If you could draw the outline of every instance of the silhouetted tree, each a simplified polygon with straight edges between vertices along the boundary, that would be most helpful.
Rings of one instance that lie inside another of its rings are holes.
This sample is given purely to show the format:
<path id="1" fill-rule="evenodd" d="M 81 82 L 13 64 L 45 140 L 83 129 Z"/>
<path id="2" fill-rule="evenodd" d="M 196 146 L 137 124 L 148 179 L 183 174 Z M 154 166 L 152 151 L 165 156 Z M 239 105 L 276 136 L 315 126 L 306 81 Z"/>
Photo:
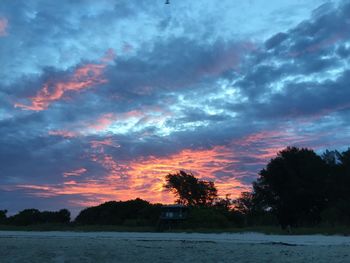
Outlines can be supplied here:
<path id="1" fill-rule="evenodd" d="M 326 210 L 322 213 L 322 218 L 325 223 L 336 224 L 350 224 L 350 157 L 350 149 L 341 153 L 334 151 L 327 151 L 321 156 L 325 161 L 327 165 L 328 178 L 327 185 L 327 190 L 328 206 Z"/>
<path id="2" fill-rule="evenodd" d="M 245 215 L 249 215 L 252 214 L 255 209 L 256 205 L 254 198 L 254 194 L 251 192 L 242 192 L 239 198 L 238 198 L 233 201 L 234 207 L 234 209 Z"/>
<path id="3" fill-rule="evenodd" d="M 327 169 L 324 161 L 312 150 L 304 148 L 289 147 L 278 153 L 277 157 L 271 160 L 268 164 L 266 168 L 259 173 L 259 177 L 253 185 L 255 198 L 263 205 L 265 209 L 270 209 L 277 217 L 283 228 L 289 225 L 318 224 L 321 219 L 321 212 L 325 207 L 327 203 L 326 188 Z"/>
<path id="4" fill-rule="evenodd" d="M 15 225 L 19 225 L 23 226 L 37 224 L 41 223 L 40 211 L 36 209 L 26 209 L 9 218 L 10 223 Z"/>
<path id="5" fill-rule="evenodd" d="M 239 198 L 233 200 L 234 211 L 241 215 L 243 219 L 244 225 L 248 226 L 257 225 L 276 225 L 276 217 L 272 213 L 271 209 L 263 204 L 261 200 L 257 199 L 257 195 L 253 192 L 242 192 Z"/>
<path id="6" fill-rule="evenodd" d="M 214 182 L 201 180 L 197 179 L 192 173 L 187 173 L 183 171 L 179 171 L 178 173 L 172 174 L 168 174 L 166 177 L 166 183 L 164 186 L 165 188 L 174 193 L 177 198 L 176 202 L 180 204 L 191 206 L 212 206 L 217 198 L 217 190 L 214 184 Z"/>
<path id="7" fill-rule="evenodd" d="M 225 198 L 219 198 L 221 197 L 216 198 L 216 199 L 213 205 L 215 206 L 213 207 L 220 209 L 224 211 L 231 211 L 232 209 L 233 201 L 230 197 L 230 194 L 226 194 Z"/>
<path id="8" fill-rule="evenodd" d="M 65 224 L 70 222 L 70 213 L 67 209 L 63 209 L 57 212 L 45 211 L 40 213 L 40 223 L 51 223 Z"/>
<path id="9" fill-rule="evenodd" d="M 7 215 L 6 217 L 7 211 L 8 210 L 0 210 L 0 224 L 5 224 L 7 220 Z"/>
<path id="10" fill-rule="evenodd" d="M 60 223 L 69 223 L 71 218 L 70 218 L 71 216 L 70 211 L 66 209 L 62 209 L 58 211 L 58 215 L 57 219 L 59 220 L 56 220 Z"/>
<path id="11" fill-rule="evenodd" d="M 330 167 L 336 167 L 340 162 L 340 160 L 342 156 L 338 151 L 332 151 L 326 150 L 321 156 L 321 157 L 326 164 L 327 165 Z"/>

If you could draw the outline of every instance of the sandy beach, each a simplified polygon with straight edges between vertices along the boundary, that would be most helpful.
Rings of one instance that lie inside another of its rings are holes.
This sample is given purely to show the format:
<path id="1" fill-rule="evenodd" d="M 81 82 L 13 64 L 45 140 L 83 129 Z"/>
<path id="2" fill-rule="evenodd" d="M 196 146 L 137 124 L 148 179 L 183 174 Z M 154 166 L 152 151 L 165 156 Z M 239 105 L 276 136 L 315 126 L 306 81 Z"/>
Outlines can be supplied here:
<path id="1" fill-rule="evenodd" d="M 22 232 L 0 231 L 0 262 L 4 263 L 25 262 L 53 262 L 57 263 L 64 262 L 183 262 L 350 262 L 350 237 L 314 235 L 300 236 L 272 235 L 266 235 L 255 233 L 231 234 L 225 233 L 221 234 L 149 233 L 91 232 L 87 233 L 77 232 Z"/>

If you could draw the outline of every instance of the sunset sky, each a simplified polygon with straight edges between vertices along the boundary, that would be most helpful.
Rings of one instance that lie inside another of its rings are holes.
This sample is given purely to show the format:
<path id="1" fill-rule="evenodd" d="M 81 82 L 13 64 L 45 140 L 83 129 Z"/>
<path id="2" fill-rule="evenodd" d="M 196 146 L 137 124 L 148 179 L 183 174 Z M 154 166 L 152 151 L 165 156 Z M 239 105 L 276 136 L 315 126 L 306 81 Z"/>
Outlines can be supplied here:
<path id="1" fill-rule="evenodd" d="M 173 196 L 162 188 L 166 174 L 182 169 L 193 172 L 197 177 L 215 181 L 221 195 L 230 194 L 233 198 L 243 191 L 249 189 L 259 170 L 280 150 L 289 145 L 310 147 L 321 153 L 325 149 L 346 149 L 350 144 L 350 1 L 298 0 L 171 0 L 168 6 L 164 0 L 0 0 L 0 209 L 8 209 L 10 214 L 25 208 L 35 208 L 43 210 L 71 209 L 74 213 L 84 207 L 110 200 L 126 200 L 138 197 L 154 202 L 173 203 Z"/>

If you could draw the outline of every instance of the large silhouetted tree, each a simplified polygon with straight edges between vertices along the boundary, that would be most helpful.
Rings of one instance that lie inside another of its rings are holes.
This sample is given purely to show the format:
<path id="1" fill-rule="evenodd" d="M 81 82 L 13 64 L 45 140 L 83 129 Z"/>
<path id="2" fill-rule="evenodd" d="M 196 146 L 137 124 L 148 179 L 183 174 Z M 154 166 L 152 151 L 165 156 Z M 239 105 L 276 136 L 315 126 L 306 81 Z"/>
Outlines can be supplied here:
<path id="1" fill-rule="evenodd" d="M 342 223 L 347 222 L 345 223 L 350 224 L 350 148 L 346 151 L 345 151 L 341 154 L 340 161 L 341 161 L 340 168 L 342 176 L 341 177 L 339 184 L 339 192 L 340 190 L 339 198 L 339 202 L 341 211 L 341 215 L 343 219 Z"/>
<path id="2" fill-rule="evenodd" d="M 176 202 L 180 204 L 191 206 L 212 206 L 217 198 L 217 190 L 214 184 L 214 182 L 201 180 L 197 179 L 193 174 L 184 172 L 185 171 L 179 171 L 178 173 L 172 174 L 168 174 L 166 177 L 166 183 L 164 187 L 174 193 L 177 198 Z"/>
<path id="3" fill-rule="evenodd" d="M 350 149 L 341 153 L 337 151 L 326 151 L 322 156 L 323 160 L 326 162 L 328 175 L 327 188 L 328 205 L 327 209 L 323 213 L 323 218 L 322 218 L 325 223 L 338 224 L 349 224 L 350 222 L 350 155 Z"/>
<path id="4" fill-rule="evenodd" d="M 253 185 L 255 198 L 268 209 L 270 209 L 277 217 L 281 225 L 284 227 L 288 225 L 302 225 L 315 224 L 319 222 L 321 218 L 321 211 L 326 206 L 327 200 L 326 187 L 327 171 L 325 162 L 312 150 L 304 148 L 289 147 L 278 153 L 277 157 L 273 159 L 268 163 L 267 167 L 260 172 L 259 177 Z"/>

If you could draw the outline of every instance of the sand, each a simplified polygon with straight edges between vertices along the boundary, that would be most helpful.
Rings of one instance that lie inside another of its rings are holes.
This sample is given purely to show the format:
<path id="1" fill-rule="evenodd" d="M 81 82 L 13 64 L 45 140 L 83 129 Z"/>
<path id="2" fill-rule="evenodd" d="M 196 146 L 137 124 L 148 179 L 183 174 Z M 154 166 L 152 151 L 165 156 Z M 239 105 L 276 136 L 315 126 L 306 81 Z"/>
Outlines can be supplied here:
<path id="1" fill-rule="evenodd" d="M 255 233 L 231 234 L 226 233 L 222 234 L 148 233 L 91 232 L 87 233 L 73 232 L 22 232 L 0 231 L 0 263 L 59 262 L 97 262 L 192 262 L 310 262 L 350 262 L 350 237 L 313 235 L 298 236 L 276 235 L 266 235 Z"/>

